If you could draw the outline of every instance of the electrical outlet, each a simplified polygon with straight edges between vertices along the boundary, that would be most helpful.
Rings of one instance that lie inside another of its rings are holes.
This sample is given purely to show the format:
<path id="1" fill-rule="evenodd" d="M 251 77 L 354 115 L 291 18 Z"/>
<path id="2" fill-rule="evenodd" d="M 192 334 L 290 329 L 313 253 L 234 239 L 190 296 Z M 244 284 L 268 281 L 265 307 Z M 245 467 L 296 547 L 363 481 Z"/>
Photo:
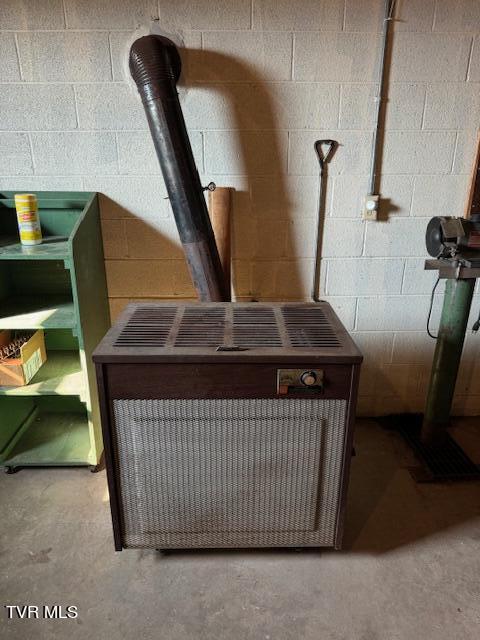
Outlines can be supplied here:
<path id="1" fill-rule="evenodd" d="M 370 194 L 365 197 L 363 209 L 363 219 L 368 220 L 377 220 L 378 216 L 379 202 L 379 195 Z"/>

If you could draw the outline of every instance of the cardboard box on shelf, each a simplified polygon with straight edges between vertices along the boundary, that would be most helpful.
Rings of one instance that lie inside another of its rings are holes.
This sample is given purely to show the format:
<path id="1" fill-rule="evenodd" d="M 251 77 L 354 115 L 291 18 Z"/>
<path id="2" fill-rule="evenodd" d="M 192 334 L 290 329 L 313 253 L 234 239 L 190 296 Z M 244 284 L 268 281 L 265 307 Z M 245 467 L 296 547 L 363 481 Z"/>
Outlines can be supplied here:
<path id="1" fill-rule="evenodd" d="M 10 386 L 14 387 L 27 385 L 46 361 L 47 360 L 43 330 L 37 330 L 19 348 L 19 357 L 8 357 L 0 358 L 0 386 Z M 13 332 L 8 330 L 0 331 L 0 347 L 6 347 L 11 341 L 13 336 Z"/>

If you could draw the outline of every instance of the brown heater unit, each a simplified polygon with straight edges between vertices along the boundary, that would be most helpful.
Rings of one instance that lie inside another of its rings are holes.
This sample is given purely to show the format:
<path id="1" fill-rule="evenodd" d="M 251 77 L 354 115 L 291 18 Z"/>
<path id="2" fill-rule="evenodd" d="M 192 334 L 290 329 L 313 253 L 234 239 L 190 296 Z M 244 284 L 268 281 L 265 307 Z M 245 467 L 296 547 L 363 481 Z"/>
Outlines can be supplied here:
<path id="1" fill-rule="evenodd" d="M 341 547 L 361 354 L 327 303 L 263 304 L 218 303 L 188 304 L 130 304 L 95 351 L 115 544 L 115 548 L 182 548 L 282 546 Z"/>

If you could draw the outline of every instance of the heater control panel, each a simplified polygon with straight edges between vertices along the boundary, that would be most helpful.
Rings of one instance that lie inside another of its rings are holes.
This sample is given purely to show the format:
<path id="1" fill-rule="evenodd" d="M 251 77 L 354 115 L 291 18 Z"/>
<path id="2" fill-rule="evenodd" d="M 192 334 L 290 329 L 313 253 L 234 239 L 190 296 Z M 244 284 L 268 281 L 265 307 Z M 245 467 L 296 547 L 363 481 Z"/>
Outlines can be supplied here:
<path id="1" fill-rule="evenodd" d="M 285 395 L 292 392 L 297 392 L 322 391 L 324 382 L 324 371 L 319 369 L 279 369 L 277 372 L 277 393 L 280 395 Z"/>

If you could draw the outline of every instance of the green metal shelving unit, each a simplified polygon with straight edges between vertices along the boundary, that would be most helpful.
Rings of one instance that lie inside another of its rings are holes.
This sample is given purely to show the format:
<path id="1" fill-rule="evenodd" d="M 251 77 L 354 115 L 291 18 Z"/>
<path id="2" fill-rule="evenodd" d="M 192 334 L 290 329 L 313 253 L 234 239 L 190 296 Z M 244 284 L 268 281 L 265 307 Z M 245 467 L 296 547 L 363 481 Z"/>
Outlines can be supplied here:
<path id="1" fill-rule="evenodd" d="M 94 470 L 100 462 L 103 449 L 95 377 L 91 357 L 92 351 L 110 326 L 110 322 L 97 194 L 81 192 L 36 192 L 44 242 L 36 247 L 22 247 L 19 241 L 13 192 L 0 192 L 0 329 L 44 329 L 48 359 L 28 385 L 20 387 L 0 387 L 0 464 L 9 472 L 24 466 L 89 466 Z"/>

